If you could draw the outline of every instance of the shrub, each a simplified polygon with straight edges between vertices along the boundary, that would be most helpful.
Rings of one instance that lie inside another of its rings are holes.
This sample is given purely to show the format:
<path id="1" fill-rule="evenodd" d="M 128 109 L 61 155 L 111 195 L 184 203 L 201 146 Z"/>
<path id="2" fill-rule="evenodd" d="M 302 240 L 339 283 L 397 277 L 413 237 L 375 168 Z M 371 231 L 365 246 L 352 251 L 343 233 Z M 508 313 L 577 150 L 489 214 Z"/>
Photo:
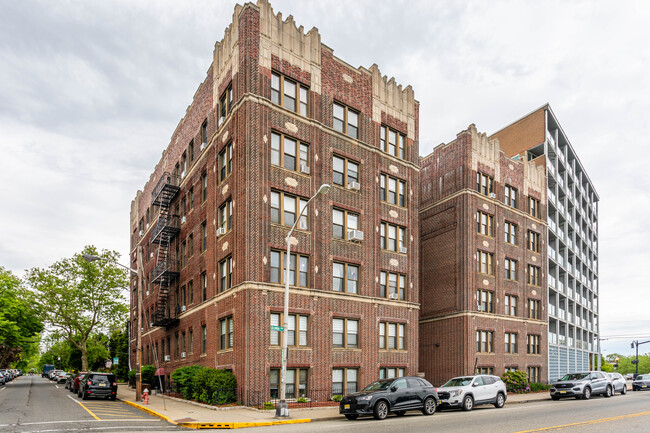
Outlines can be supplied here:
<path id="1" fill-rule="evenodd" d="M 171 374 L 171 378 L 174 384 L 175 389 L 178 393 L 179 391 L 185 399 L 191 399 L 193 395 L 193 381 L 194 377 L 198 371 L 204 368 L 198 365 L 192 365 L 190 366 L 182 367 L 178 368 Z"/>
<path id="2" fill-rule="evenodd" d="M 275 407 L 274 403 L 270 402 L 265 402 L 261 407 L 262 410 L 271 410 L 275 409 Z"/>
<path id="3" fill-rule="evenodd" d="M 550 385 L 541 383 L 530 383 L 529 386 L 531 391 L 534 392 L 545 391 L 550 389 Z"/>
<path id="4" fill-rule="evenodd" d="M 213 405 L 221 405 L 236 402 L 236 381 L 235 377 L 231 372 L 224 370 L 218 370 L 210 368 L 201 368 L 196 371 L 192 380 L 192 396 L 194 400 Z"/>
<path id="5" fill-rule="evenodd" d="M 342 398 L 342 395 L 334 395 L 332 398 L 332 400 L 336 402 L 340 402 Z"/>
<path id="6" fill-rule="evenodd" d="M 307 399 L 304 397 L 300 397 L 297 399 L 297 403 L 307 403 Z"/>
<path id="7" fill-rule="evenodd" d="M 128 373 L 128 382 L 129 386 L 134 387 L 136 386 L 136 370 L 130 370 Z"/>
<path id="8" fill-rule="evenodd" d="M 155 388 L 158 383 L 156 379 L 155 374 L 156 368 L 152 365 L 145 365 L 141 367 L 141 379 L 142 383 L 148 384 Z"/>
<path id="9" fill-rule="evenodd" d="M 506 386 L 508 392 L 517 393 L 522 393 L 529 392 L 527 373 L 523 371 L 516 370 L 514 371 L 506 371 L 501 377 Z"/>

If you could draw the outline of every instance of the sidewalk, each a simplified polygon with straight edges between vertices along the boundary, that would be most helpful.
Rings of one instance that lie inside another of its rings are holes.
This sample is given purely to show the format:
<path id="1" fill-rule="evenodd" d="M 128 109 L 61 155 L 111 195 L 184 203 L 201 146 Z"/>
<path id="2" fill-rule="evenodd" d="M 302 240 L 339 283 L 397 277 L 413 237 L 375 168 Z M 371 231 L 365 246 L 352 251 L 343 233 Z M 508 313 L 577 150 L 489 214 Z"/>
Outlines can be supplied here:
<path id="1" fill-rule="evenodd" d="M 300 409 L 290 409 L 290 419 L 282 420 L 275 419 L 275 410 L 269 410 L 265 411 L 242 407 L 236 407 L 218 408 L 165 396 L 155 395 L 150 396 L 148 406 L 141 402 L 135 402 L 135 391 L 127 387 L 120 387 L 118 397 L 125 403 L 140 409 L 174 424 L 189 428 L 237 428 L 286 424 L 321 421 L 321 420 L 342 419 L 337 406 Z M 548 391 L 525 394 L 512 394 L 508 396 L 506 405 L 539 401 L 550 399 Z"/>

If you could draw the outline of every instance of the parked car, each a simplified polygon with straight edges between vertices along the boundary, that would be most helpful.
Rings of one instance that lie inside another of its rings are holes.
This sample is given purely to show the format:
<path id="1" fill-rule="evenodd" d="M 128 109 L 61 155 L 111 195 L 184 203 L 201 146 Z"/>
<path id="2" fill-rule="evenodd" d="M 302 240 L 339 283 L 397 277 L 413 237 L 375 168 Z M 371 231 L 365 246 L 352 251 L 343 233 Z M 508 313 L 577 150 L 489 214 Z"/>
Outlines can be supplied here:
<path id="1" fill-rule="evenodd" d="M 650 389 L 650 374 L 645 374 L 643 375 L 638 375 L 634 381 L 633 380 L 632 389 L 634 391 L 646 390 Z"/>
<path id="2" fill-rule="evenodd" d="M 10 372 L 7 370 L 0 370 L 0 375 L 3 379 L 3 384 L 5 384 L 9 382 L 12 378 Z"/>
<path id="3" fill-rule="evenodd" d="M 625 379 L 628 381 L 633 381 L 634 379 L 634 373 L 629 373 L 625 375 Z"/>
<path id="4" fill-rule="evenodd" d="M 76 393 L 80 398 L 81 396 L 80 391 L 84 380 L 86 376 L 89 372 L 80 372 L 80 373 L 76 375 L 74 381 L 73 386 L 71 392 L 72 392 Z"/>
<path id="5" fill-rule="evenodd" d="M 91 397 L 99 397 L 110 398 L 111 400 L 115 400 L 117 395 L 117 384 L 115 375 L 111 373 L 104 373 L 88 372 L 81 383 L 80 380 L 80 390 L 81 398 L 84 400 Z"/>
<path id="6" fill-rule="evenodd" d="M 398 416 L 402 416 L 409 410 L 420 410 L 425 415 L 433 415 L 438 405 L 438 398 L 436 389 L 426 380 L 416 377 L 401 377 L 375 381 L 359 392 L 343 396 L 339 407 L 339 413 L 344 415 L 348 420 L 354 420 L 363 415 L 373 415 L 376 420 L 384 420 L 390 411 Z"/>
<path id="7" fill-rule="evenodd" d="M 70 390 L 74 380 L 76 374 L 70 373 L 67 377 L 65 383 L 64 388 Z"/>
<path id="8" fill-rule="evenodd" d="M 6 383 L 6 379 L 4 375 L 0 373 L 0 385 L 5 385 Z"/>
<path id="9" fill-rule="evenodd" d="M 612 395 L 615 395 L 616 392 L 619 392 L 624 395 L 627 393 L 627 387 L 625 379 L 620 373 L 605 373 L 610 377 L 612 385 Z"/>
<path id="10" fill-rule="evenodd" d="M 452 378 L 438 389 L 438 396 L 440 400 L 441 408 L 450 407 L 459 407 L 467 411 L 472 410 L 476 405 L 485 404 L 492 404 L 497 408 L 502 408 L 505 404 L 507 397 L 507 392 L 506 387 L 502 380 L 498 376 L 488 375 L 478 375 L 476 376 L 464 376 Z"/>
<path id="11" fill-rule="evenodd" d="M 51 380 L 55 380 L 56 375 L 62 370 L 53 369 L 55 370 L 51 370 L 48 376 L 49 379 Z"/>
<path id="12" fill-rule="evenodd" d="M 550 389 L 550 395 L 553 400 L 558 400 L 564 397 L 574 397 L 577 399 L 588 399 L 593 395 L 601 394 L 607 397 L 611 397 L 613 393 L 613 389 L 611 380 L 604 372 L 598 371 L 581 372 L 567 374 L 561 379 L 553 383 Z"/>
<path id="13" fill-rule="evenodd" d="M 43 366 L 42 373 L 42 377 L 49 377 L 50 372 L 54 370 L 55 368 L 55 366 L 51 364 L 46 364 Z"/>
<path id="14" fill-rule="evenodd" d="M 62 372 L 58 372 L 55 379 L 56 383 L 65 383 L 67 379 L 67 377 L 71 375 L 71 374 L 64 371 L 60 371 Z"/>

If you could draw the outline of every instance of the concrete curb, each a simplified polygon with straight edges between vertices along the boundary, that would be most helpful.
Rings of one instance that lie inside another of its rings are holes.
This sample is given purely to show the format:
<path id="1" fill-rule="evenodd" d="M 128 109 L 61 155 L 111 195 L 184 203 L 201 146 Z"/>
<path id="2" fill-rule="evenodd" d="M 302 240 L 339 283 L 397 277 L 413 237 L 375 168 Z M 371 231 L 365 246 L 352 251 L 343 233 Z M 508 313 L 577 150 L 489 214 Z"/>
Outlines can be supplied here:
<path id="1" fill-rule="evenodd" d="M 197 429 L 232 429 L 254 427 L 279 425 L 292 424 L 308 423 L 312 421 L 311 419 L 298 419 L 294 420 L 261 421 L 257 422 L 237 422 L 215 423 L 193 422 L 188 422 L 178 423 L 177 425 L 188 428 Z"/>
<path id="2" fill-rule="evenodd" d="M 136 408 L 151 415 L 158 417 L 170 423 L 176 425 L 180 425 L 168 417 L 141 405 L 127 400 L 120 400 L 124 403 L 131 406 Z"/>

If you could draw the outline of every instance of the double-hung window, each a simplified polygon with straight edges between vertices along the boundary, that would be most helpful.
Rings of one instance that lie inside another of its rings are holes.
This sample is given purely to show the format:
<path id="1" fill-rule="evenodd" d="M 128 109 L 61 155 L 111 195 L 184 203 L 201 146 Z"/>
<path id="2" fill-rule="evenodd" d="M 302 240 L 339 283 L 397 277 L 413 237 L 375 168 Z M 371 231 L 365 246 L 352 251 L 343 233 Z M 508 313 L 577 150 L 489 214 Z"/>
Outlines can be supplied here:
<path id="1" fill-rule="evenodd" d="M 232 200 L 228 199 L 219 209 L 219 228 L 223 228 L 227 231 L 230 231 L 232 227 L 232 215 L 233 209 L 232 204 Z"/>
<path id="2" fill-rule="evenodd" d="M 359 164 L 346 158 L 335 155 L 333 157 L 333 183 L 348 189 L 351 182 L 359 183 Z"/>
<path id="3" fill-rule="evenodd" d="M 308 327 L 308 315 L 301 315 L 289 314 L 287 322 L 287 346 L 309 346 Z M 271 330 L 270 339 L 270 344 L 274 346 L 281 346 L 282 344 L 283 333 L 272 328 L 283 326 L 283 313 L 270 313 L 270 319 Z"/>
<path id="4" fill-rule="evenodd" d="M 540 237 L 540 233 L 528 230 L 528 250 L 539 253 L 540 251 L 540 243 L 541 245 Z"/>
<path id="5" fill-rule="evenodd" d="M 358 290 L 359 266 L 345 263 L 333 262 L 333 290 L 336 291 L 357 294 Z"/>
<path id="6" fill-rule="evenodd" d="M 476 333 L 477 348 L 477 352 L 482 353 L 493 353 L 494 351 L 493 345 L 494 337 L 494 331 L 477 330 Z"/>
<path id="7" fill-rule="evenodd" d="M 233 95 L 232 84 L 230 84 L 222 94 L 219 101 L 219 110 L 220 116 L 218 120 L 218 126 L 222 125 L 226 117 L 232 112 L 233 100 Z"/>
<path id="8" fill-rule="evenodd" d="M 540 309 L 541 303 L 539 300 L 533 299 L 528 299 L 528 318 L 535 319 L 540 319 L 541 317 L 541 312 L 540 314 L 541 308 Z"/>
<path id="9" fill-rule="evenodd" d="M 276 104 L 280 105 L 289 110 L 298 113 L 303 116 L 307 116 L 308 112 L 308 87 L 284 76 L 274 71 L 271 77 L 271 101 Z"/>
<path id="10" fill-rule="evenodd" d="M 493 301 L 494 293 L 491 291 L 480 289 L 478 289 L 476 294 L 477 298 L 477 307 L 478 311 L 489 313 L 494 313 L 494 303 Z"/>
<path id="11" fill-rule="evenodd" d="M 540 200 L 537 199 L 532 197 L 529 197 L 528 204 L 529 205 L 528 210 L 530 215 L 537 218 L 541 218 L 541 215 Z"/>
<path id="12" fill-rule="evenodd" d="M 358 392 L 358 368 L 334 368 L 332 371 L 332 395 L 342 395 Z"/>
<path id="13" fill-rule="evenodd" d="M 504 192 L 505 198 L 505 202 L 506 206 L 511 206 L 509 207 L 517 208 L 517 189 L 509 185 L 506 185 L 505 188 Z"/>
<path id="14" fill-rule="evenodd" d="M 297 369 L 291 368 L 286 370 L 286 386 L 285 390 L 287 398 L 298 398 L 307 396 L 309 369 L 307 368 L 299 368 Z M 276 368 L 270 370 L 270 395 L 271 399 L 275 399 L 279 398 L 279 394 L 281 370 Z"/>
<path id="15" fill-rule="evenodd" d="M 478 250 L 477 253 L 477 271 L 482 274 L 489 275 L 494 275 L 493 264 L 493 253 Z"/>
<path id="16" fill-rule="evenodd" d="M 506 295 L 504 301 L 504 311 L 505 315 L 513 316 L 517 316 L 517 297 L 512 295 Z"/>
<path id="17" fill-rule="evenodd" d="M 333 340 L 333 347 L 338 348 L 358 348 L 359 346 L 358 342 L 359 324 L 358 320 L 343 318 L 333 318 L 332 324 Z"/>
<path id="18" fill-rule="evenodd" d="M 530 265 L 528 265 L 528 282 L 530 285 L 537 286 L 541 286 L 541 275 L 540 268 L 536 266 Z"/>
<path id="19" fill-rule="evenodd" d="M 301 254 L 291 253 L 289 262 L 289 284 L 292 286 L 307 287 L 309 280 L 309 257 Z M 285 280 L 285 262 L 286 252 L 272 250 L 270 257 L 270 281 L 273 283 L 279 283 L 284 284 Z M 296 278 L 296 270 L 298 274 L 297 279 Z M 298 264 L 298 270 L 295 269 Z"/>
<path id="20" fill-rule="evenodd" d="M 481 211 L 477 211 L 476 217 L 477 223 L 477 233 L 487 236 L 494 237 L 494 216 Z"/>
<path id="21" fill-rule="evenodd" d="M 219 262 L 219 292 L 224 292 L 232 287 L 232 256 L 230 256 Z"/>
<path id="22" fill-rule="evenodd" d="M 233 319 L 231 315 L 227 317 L 219 320 L 220 338 L 220 350 L 232 349 L 234 341 L 233 334 Z"/>
<path id="23" fill-rule="evenodd" d="M 518 244 L 517 243 L 517 227 L 518 226 L 513 223 L 506 221 L 504 225 L 504 238 L 505 242 L 514 245 Z"/>
<path id="24" fill-rule="evenodd" d="M 515 333 L 505 333 L 505 353 L 515 354 L 518 353 L 517 340 L 517 334 Z"/>
<path id="25" fill-rule="evenodd" d="M 404 350 L 405 346 L 405 324 L 399 323 L 380 322 L 379 343 L 379 348 L 389 350 Z"/>
<path id="26" fill-rule="evenodd" d="M 309 220 L 308 209 L 306 206 L 308 200 L 279 191 L 271 191 L 271 222 L 290 227 L 294 224 L 300 212 L 304 208 L 298 227 L 300 230 L 309 230 Z"/>
<path id="27" fill-rule="evenodd" d="M 359 215 L 348 211 L 334 208 L 333 211 L 333 237 L 337 239 L 342 239 L 347 240 L 349 237 L 349 232 L 352 230 L 359 230 Z"/>
<path id="28" fill-rule="evenodd" d="M 483 195 L 488 196 L 493 193 L 493 178 L 487 175 L 477 171 L 477 192 Z"/>
<path id="29" fill-rule="evenodd" d="M 517 261 L 507 258 L 504 260 L 505 266 L 505 277 L 507 280 L 511 280 L 516 281 L 517 279 Z"/>
<path id="30" fill-rule="evenodd" d="M 380 297 L 385 298 L 394 298 L 396 297 L 401 300 L 405 300 L 406 275 L 382 271 L 380 273 Z"/>
<path id="31" fill-rule="evenodd" d="M 385 125 L 382 125 L 380 131 L 380 146 L 381 150 L 389 154 L 397 157 L 401 159 L 405 159 L 405 150 L 406 136 L 403 134 Z"/>
<path id="32" fill-rule="evenodd" d="M 527 353 L 530 354 L 540 354 L 540 336 L 538 335 L 527 335 Z"/>
<path id="33" fill-rule="evenodd" d="M 333 106 L 333 128 L 338 131 L 356 139 L 358 138 L 359 120 L 359 113 L 340 103 L 334 101 Z"/>
<path id="34" fill-rule="evenodd" d="M 380 174 L 380 197 L 382 201 L 402 207 L 406 207 L 406 182 L 392 177 L 385 174 Z"/>
<path id="35" fill-rule="evenodd" d="M 387 223 L 382 222 L 380 226 L 380 245 L 381 249 L 399 252 L 406 252 L 406 228 Z"/>
<path id="36" fill-rule="evenodd" d="M 201 176 L 201 202 L 204 203 L 207 199 L 207 194 L 208 182 L 207 171 L 204 171 Z"/>
<path id="37" fill-rule="evenodd" d="M 271 164 L 290 170 L 305 173 L 309 173 L 309 145 L 298 140 L 274 131 L 271 134 Z"/>
<path id="38" fill-rule="evenodd" d="M 229 142 L 222 150 L 219 155 L 219 180 L 220 182 L 226 179 L 232 170 L 232 142 Z"/>

